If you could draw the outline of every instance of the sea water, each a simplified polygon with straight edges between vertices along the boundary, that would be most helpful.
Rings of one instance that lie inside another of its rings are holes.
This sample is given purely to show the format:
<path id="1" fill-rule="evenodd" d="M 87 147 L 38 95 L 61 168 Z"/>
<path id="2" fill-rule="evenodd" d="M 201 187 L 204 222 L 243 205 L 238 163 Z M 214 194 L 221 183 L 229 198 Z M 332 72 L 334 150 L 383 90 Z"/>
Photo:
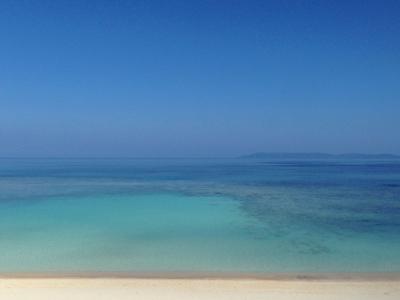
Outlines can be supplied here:
<path id="1" fill-rule="evenodd" d="M 0 159 L 0 273 L 17 272 L 245 272 L 263 273 L 334 272 L 400 272 L 400 161 L 336 160 L 277 161 L 242 159 Z"/>

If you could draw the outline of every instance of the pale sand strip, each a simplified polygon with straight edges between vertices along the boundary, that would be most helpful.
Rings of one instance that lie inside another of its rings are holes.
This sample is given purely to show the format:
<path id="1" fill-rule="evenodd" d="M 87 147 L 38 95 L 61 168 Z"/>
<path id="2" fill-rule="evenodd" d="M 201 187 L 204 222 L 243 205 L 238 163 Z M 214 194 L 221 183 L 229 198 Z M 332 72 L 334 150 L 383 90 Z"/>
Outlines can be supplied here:
<path id="1" fill-rule="evenodd" d="M 224 300 L 256 300 L 260 299 L 287 300 L 368 300 L 387 299 L 400 300 L 400 280 L 366 280 L 358 281 L 354 280 L 348 281 L 320 280 L 272 280 L 242 279 L 130 279 L 119 278 L 115 279 L 97 278 L 57 278 L 53 279 L 49 278 L 0 278 L 0 300 L 11 300 L 100 300 L 106 299 L 121 300 L 135 299 L 154 300 L 158 299 L 173 300 L 209 300 L 213 299 Z"/>

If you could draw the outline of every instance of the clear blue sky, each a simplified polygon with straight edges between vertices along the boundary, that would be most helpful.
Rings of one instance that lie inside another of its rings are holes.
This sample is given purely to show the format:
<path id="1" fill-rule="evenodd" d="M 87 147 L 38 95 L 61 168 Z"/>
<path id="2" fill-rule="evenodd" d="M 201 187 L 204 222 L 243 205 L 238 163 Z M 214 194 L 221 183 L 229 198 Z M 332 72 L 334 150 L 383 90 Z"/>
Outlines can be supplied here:
<path id="1" fill-rule="evenodd" d="M 216 0 L 212 1 L 150 1 L 118 0 L 112 1 L 2 0 L 0 4 L 0 156 L 232 156 L 258 151 L 310 151 L 333 152 L 400 153 L 400 1 L 283 1 Z"/>

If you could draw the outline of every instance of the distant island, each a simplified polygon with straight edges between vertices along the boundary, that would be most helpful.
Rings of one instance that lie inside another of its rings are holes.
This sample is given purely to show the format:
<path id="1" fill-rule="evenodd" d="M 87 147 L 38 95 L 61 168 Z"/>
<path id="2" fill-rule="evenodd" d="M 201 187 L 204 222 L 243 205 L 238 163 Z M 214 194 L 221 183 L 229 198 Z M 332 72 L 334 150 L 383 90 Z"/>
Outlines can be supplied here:
<path id="1" fill-rule="evenodd" d="M 259 159 L 400 159 L 400 155 L 388 154 L 382 153 L 384 154 L 374 154 L 352 153 L 336 154 L 312 152 L 310 153 L 306 152 L 302 153 L 278 152 L 258 152 L 250 154 L 241 156 L 238 158 Z"/>

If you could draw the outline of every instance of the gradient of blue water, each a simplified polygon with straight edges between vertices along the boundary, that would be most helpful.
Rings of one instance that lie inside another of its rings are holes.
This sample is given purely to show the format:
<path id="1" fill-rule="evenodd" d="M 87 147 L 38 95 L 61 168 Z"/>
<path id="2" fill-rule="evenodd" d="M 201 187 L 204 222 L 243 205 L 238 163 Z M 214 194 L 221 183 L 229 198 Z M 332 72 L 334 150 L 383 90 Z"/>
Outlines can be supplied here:
<path id="1" fill-rule="evenodd" d="M 0 272 L 68 272 L 113 271 L 146 272 L 180 271 L 201 272 L 366 272 L 400 271 L 400 161 L 273 161 L 232 159 L 0 159 Z"/>

